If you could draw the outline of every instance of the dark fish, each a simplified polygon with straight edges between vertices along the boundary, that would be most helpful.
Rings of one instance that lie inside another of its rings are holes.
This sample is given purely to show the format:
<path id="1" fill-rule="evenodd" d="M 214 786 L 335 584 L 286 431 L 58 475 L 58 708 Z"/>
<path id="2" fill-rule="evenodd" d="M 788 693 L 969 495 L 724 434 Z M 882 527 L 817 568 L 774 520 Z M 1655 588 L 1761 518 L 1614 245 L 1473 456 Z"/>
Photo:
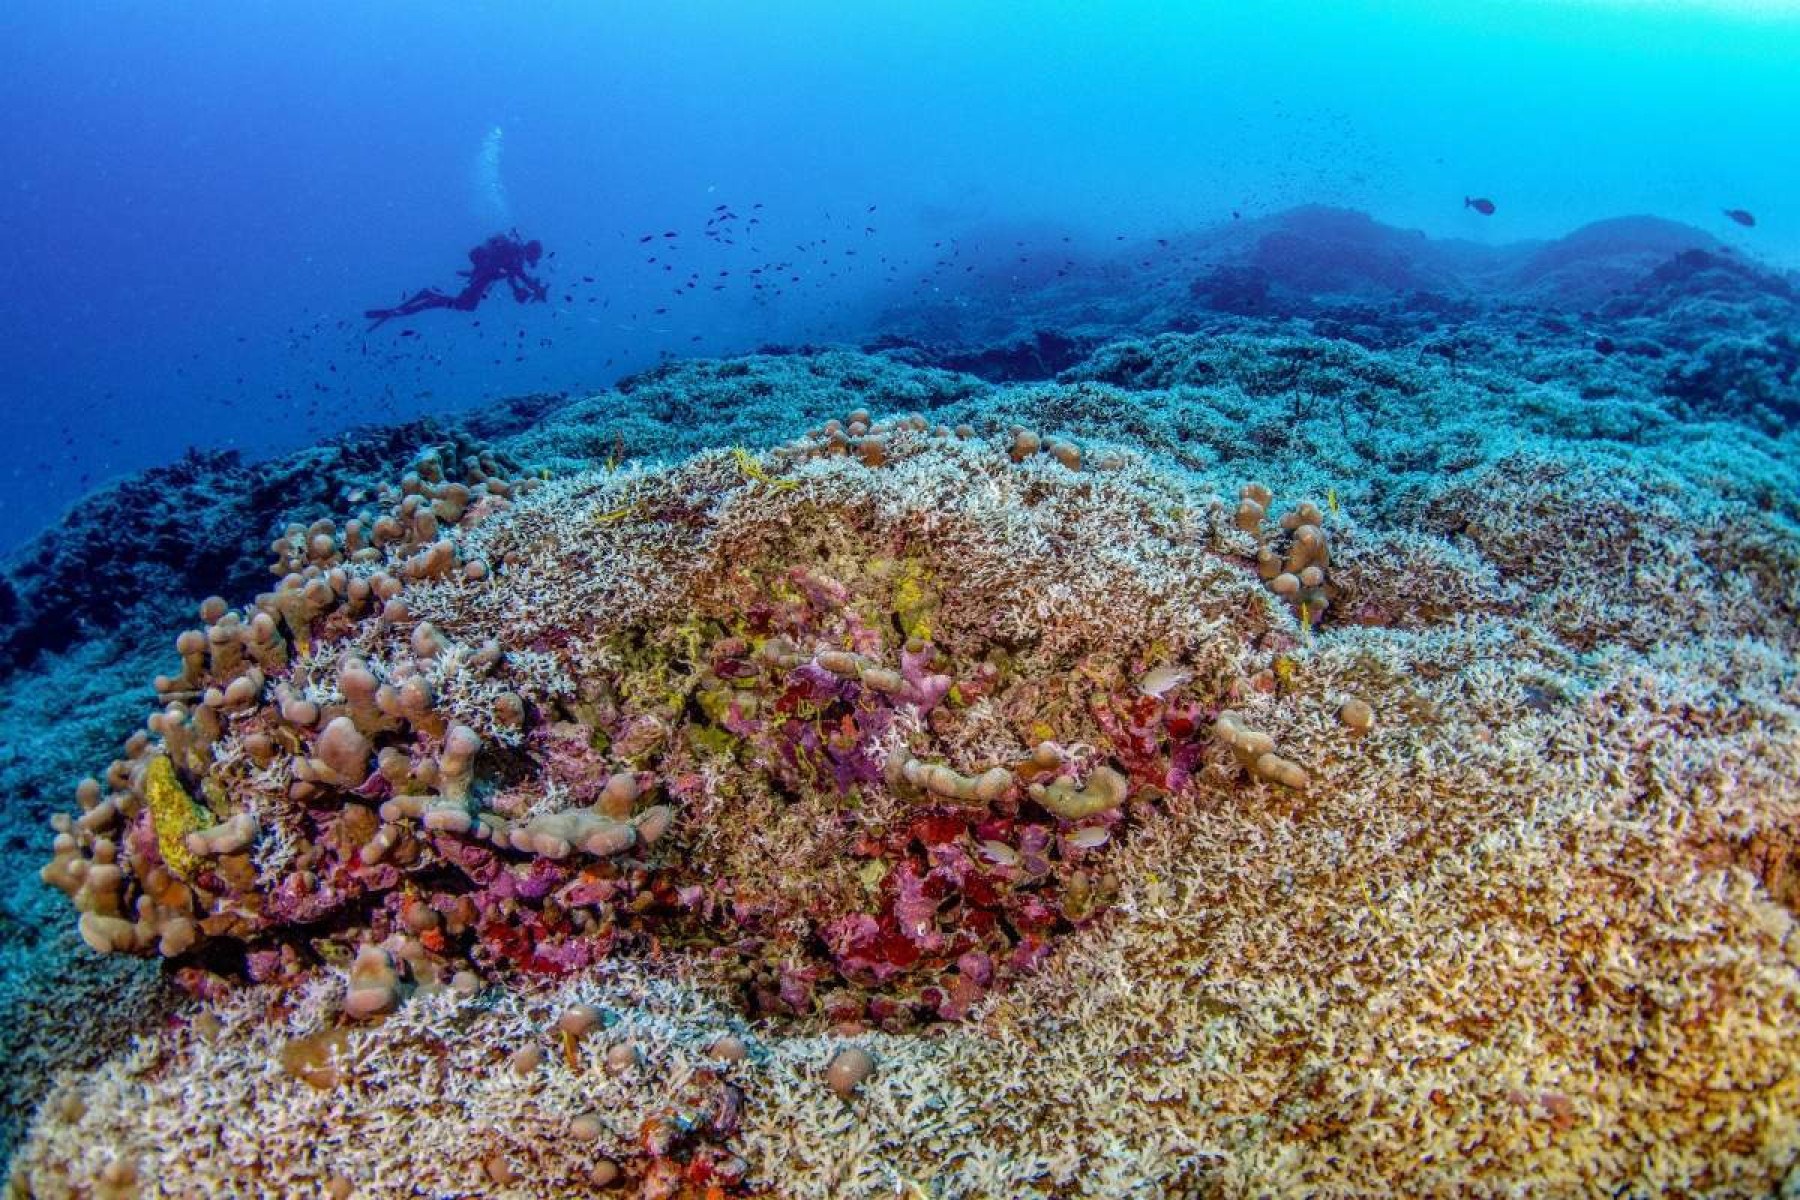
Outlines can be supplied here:
<path id="1" fill-rule="evenodd" d="M 1465 196 L 1465 208 L 1471 208 L 1485 216 L 1492 216 L 1497 208 L 1492 201 L 1486 198 L 1472 198 Z"/>
<path id="2" fill-rule="evenodd" d="M 1728 209 L 1723 211 L 1724 215 L 1734 222 L 1745 227 L 1753 227 L 1757 224 L 1753 214 L 1746 210 L 1740 209 Z"/>

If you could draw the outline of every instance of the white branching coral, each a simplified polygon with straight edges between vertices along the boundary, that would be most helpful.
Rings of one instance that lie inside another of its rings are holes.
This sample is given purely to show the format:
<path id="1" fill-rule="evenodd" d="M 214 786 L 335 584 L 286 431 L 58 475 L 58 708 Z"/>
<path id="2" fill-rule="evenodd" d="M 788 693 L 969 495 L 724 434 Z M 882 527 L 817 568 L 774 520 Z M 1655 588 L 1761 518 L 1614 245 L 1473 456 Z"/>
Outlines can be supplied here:
<path id="1" fill-rule="evenodd" d="M 1741 549 L 1765 573 L 1777 550 L 1654 501 L 1642 525 L 1609 503 L 1580 607 L 1570 572 L 1533 563 L 1576 517 L 1542 505 L 1545 477 L 1497 471 L 1427 516 L 1470 527 L 1476 550 L 1431 529 L 1381 533 L 1316 509 L 1278 535 L 1245 511 L 1301 588 L 1338 588 L 1324 625 L 1302 620 L 1258 579 L 1255 539 L 1205 482 L 1103 454 L 1086 430 L 1013 459 L 1018 433 L 979 436 L 863 416 L 764 455 L 708 454 L 666 469 L 597 472 L 545 484 L 463 535 L 459 555 L 488 565 L 487 583 L 447 577 L 404 591 L 410 622 L 430 620 L 451 644 L 358 647 L 379 683 L 416 658 L 446 729 L 426 735 L 433 785 L 458 775 L 451 731 L 479 716 L 482 747 L 507 748 L 501 701 L 432 667 L 506 640 L 505 691 L 565 706 L 568 739 L 592 737 L 581 718 L 623 703 L 593 678 L 667 681 L 613 634 L 707 598 L 742 565 L 807 550 L 776 603 L 907 583 L 892 543 L 930 546 L 941 607 L 899 603 L 832 628 L 843 643 L 760 647 L 823 682 L 897 697 L 936 669 L 913 672 L 869 628 L 922 621 L 942 646 L 983 648 L 931 712 L 904 711 L 867 743 L 913 792 L 860 779 L 852 802 L 751 785 L 735 744 L 670 773 L 681 815 L 665 836 L 715 869 L 856 895 L 882 882 L 842 847 L 886 828 L 921 795 L 954 806 L 1038 797 L 1097 903 L 1039 963 L 926 1036 L 833 1019 L 823 1003 L 790 1022 L 747 1025 L 730 956 L 609 957 L 564 980 L 430 980 L 403 934 L 282 987 L 243 989 L 144 1037 L 135 1054 L 67 1075 L 42 1109 L 14 1172 L 31 1194 L 77 1193 L 126 1170 L 172 1193 L 228 1192 L 251 1157 L 271 1191 L 484 1191 L 547 1197 L 619 1178 L 645 1185 L 684 1125 L 717 1132 L 717 1170 L 745 1189 L 792 1197 L 1230 1195 L 1577 1193 L 1761 1195 L 1777 1187 L 1800 1141 L 1793 873 L 1800 747 L 1783 579 L 1724 613 L 1738 585 L 1682 566 Z M 503 815 L 506 830 L 557 852 L 609 820 L 601 799 L 614 774 L 524 793 L 495 780 L 408 795 Z M 967 870 L 1019 870 L 1048 852 L 997 826 L 971 841 Z M 608 751 L 633 756 L 664 746 L 681 712 L 645 712 Z M 293 859 L 281 821 L 264 817 L 254 854 L 265 875 Z M 1632 598 L 1697 590 L 1701 604 L 1634 613 Z M 1527 571 L 1573 606 L 1552 616 L 1513 576 Z M 706 701 L 742 723 L 748 701 L 727 677 Z M 354 703 L 340 680 L 295 698 L 325 710 Z M 763 935 L 800 942 L 814 931 L 792 916 Z M 57 877 L 105 902 L 65 853 Z M 1329 534 L 1329 579 L 1303 530 Z M 1371 370 L 1370 356 L 1344 350 L 1330 369 Z M 322 681 L 345 669 L 325 656 L 301 660 Z"/>

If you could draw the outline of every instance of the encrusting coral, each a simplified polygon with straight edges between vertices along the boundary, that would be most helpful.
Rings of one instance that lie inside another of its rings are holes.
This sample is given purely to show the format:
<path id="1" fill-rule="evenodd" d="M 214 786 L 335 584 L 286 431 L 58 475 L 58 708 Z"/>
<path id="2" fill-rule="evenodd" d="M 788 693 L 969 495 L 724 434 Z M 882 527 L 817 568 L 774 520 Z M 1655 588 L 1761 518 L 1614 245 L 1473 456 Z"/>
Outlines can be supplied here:
<path id="1" fill-rule="evenodd" d="M 1551 1189 L 1749 1192 L 1779 1176 L 1796 1133 L 1792 914 L 1750 870 L 1782 858 L 1768 838 L 1796 815 L 1792 680 L 1766 645 L 1726 633 L 1708 647 L 1733 675 L 1729 692 L 1682 654 L 1583 656 L 1540 634 L 1507 584 L 1430 539 L 1385 539 L 1304 500 L 1277 517 L 1268 488 L 1232 500 L 1116 446 L 857 414 L 764 453 L 709 451 L 667 468 L 594 471 L 538 483 L 500 463 L 427 465 L 354 523 L 291 530 L 276 546 L 281 584 L 246 612 L 208 603 L 151 727 L 79 795 L 44 874 L 107 930 L 107 948 L 168 955 L 207 1008 L 53 1095 L 15 1174 L 35 1195 L 125 1176 L 179 1194 L 253 1176 L 257 1189 L 557 1193 L 627 1183 L 643 1194 L 1006 1196 L 1394 1192 L 1503 1194 L 1525 1178 Z M 165 856 L 147 790 L 157 760 L 189 799 L 188 875 Z M 1633 579 L 1601 573 L 1594 607 L 1625 604 Z"/>
<path id="2" fill-rule="evenodd" d="M 143 795 L 160 856 L 169 869 L 182 879 L 190 878 L 196 869 L 198 854 L 188 844 L 189 838 L 200 834 L 212 822 L 209 814 L 192 800 L 182 786 L 167 755 L 157 755 L 151 758 L 144 772 Z"/>

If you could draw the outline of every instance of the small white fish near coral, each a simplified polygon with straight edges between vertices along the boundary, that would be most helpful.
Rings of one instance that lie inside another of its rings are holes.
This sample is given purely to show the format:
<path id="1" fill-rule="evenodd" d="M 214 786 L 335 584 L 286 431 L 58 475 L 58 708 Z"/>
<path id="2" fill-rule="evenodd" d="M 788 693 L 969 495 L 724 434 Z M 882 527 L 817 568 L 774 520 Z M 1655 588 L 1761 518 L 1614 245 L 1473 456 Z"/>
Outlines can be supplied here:
<path id="1" fill-rule="evenodd" d="M 993 840 L 984 840 L 981 844 L 982 855 L 991 861 L 1003 866 L 1018 866 L 1022 858 L 1015 849 L 1005 843 Z"/>
<path id="2" fill-rule="evenodd" d="M 1138 690 L 1147 697 L 1160 698 L 1188 683 L 1193 677 L 1192 672 L 1173 666 L 1165 665 L 1151 669 L 1138 682 Z"/>

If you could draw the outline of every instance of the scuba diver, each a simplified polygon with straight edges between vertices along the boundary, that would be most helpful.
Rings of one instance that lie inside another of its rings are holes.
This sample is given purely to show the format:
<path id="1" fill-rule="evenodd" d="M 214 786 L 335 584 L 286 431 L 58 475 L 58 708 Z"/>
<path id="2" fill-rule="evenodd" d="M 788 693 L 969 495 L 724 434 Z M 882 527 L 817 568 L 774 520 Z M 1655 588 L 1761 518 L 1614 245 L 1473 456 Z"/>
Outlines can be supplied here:
<path id="1" fill-rule="evenodd" d="M 535 267 L 544 253 L 540 241 L 522 242 L 516 230 L 506 234 L 496 234 L 468 252 L 472 268 L 457 272 L 468 281 L 459 293 L 450 294 L 432 287 L 423 288 L 392 308 L 367 310 L 364 315 L 372 320 L 371 330 L 390 319 L 407 316 L 431 309 L 445 308 L 468 312 L 475 310 L 495 283 L 505 279 L 518 303 L 547 301 L 547 286 L 529 274 L 528 268 Z"/>

